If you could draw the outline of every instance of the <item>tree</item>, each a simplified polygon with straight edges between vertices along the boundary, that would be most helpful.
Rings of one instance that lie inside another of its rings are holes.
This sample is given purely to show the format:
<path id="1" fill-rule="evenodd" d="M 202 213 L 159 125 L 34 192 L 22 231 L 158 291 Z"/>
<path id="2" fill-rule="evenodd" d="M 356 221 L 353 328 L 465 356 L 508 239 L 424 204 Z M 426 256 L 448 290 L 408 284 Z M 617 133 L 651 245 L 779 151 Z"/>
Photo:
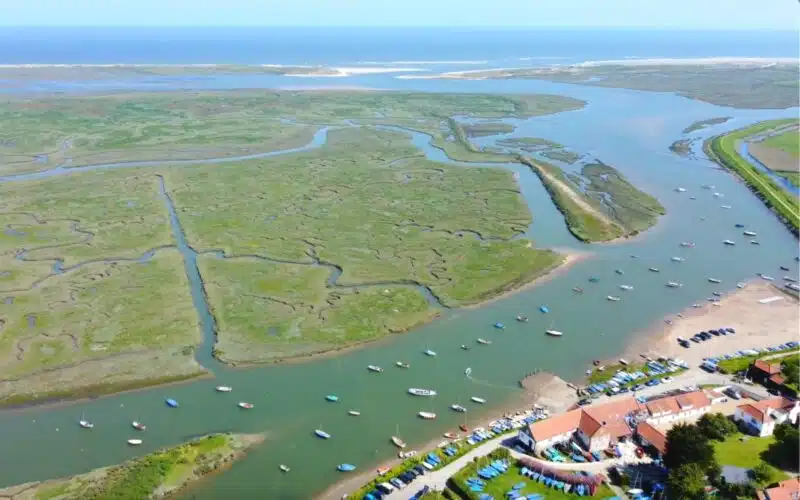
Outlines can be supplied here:
<path id="1" fill-rule="evenodd" d="M 776 442 L 774 445 L 777 458 L 783 466 L 793 469 L 797 469 L 800 464 L 800 430 L 796 427 L 788 423 L 783 423 L 775 427 L 774 435 Z"/>
<path id="2" fill-rule="evenodd" d="M 709 414 L 705 414 L 698 420 L 697 425 L 698 429 L 707 437 L 712 440 L 723 441 L 729 436 L 733 434 L 737 431 L 736 425 L 730 420 L 720 413 Z"/>
<path id="3" fill-rule="evenodd" d="M 667 482 L 667 487 L 670 498 L 685 500 L 703 499 L 705 495 L 706 477 L 703 467 L 696 463 L 686 463 L 670 471 Z"/>
<path id="4" fill-rule="evenodd" d="M 792 356 L 785 359 L 782 363 L 782 373 L 786 379 L 786 383 L 796 384 L 800 384 L 800 356 Z"/>
<path id="5" fill-rule="evenodd" d="M 749 471 L 748 470 L 748 475 L 750 479 L 754 482 L 762 485 L 768 483 L 772 476 L 772 472 L 769 466 L 765 462 L 761 462 Z"/>
<path id="6" fill-rule="evenodd" d="M 708 438 L 695 425 L 687 424 L 678 424 L 668 431 L 666 438 L 666 451 L 664 457 L 664 465 L 670 470 L 678 469 L 682 465 L 694 463 L 699 465 L 704 474 L 711 468 L 716 465 L 714 450 Z"/>

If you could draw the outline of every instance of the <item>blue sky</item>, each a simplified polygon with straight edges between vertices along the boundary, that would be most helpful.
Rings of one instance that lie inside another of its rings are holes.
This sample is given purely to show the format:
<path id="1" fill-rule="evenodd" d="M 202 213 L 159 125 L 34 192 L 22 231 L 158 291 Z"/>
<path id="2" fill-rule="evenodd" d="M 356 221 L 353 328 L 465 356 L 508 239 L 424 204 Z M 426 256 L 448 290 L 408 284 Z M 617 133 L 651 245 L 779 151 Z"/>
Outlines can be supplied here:
<path id="1" fill-rule="evenodd" d="M 644 27 L 731 29 L 797 29 L 800 10 L 797 0 L 3 0 L 0 25 L 95 26 L 210 26 L 214 25 L 329 26 L 541 26 Z"/>

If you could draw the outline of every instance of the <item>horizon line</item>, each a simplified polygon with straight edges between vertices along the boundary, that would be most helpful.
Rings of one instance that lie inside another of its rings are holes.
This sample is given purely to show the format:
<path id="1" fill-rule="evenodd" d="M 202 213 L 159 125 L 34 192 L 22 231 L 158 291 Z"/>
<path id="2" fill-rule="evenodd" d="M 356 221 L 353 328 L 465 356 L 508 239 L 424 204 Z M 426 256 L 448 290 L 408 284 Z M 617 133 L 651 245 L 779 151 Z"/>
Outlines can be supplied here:
<path id="1" fill-rule="evenodd" d="M 703 27 L 693 26 L 684 27 L 678 26 L 636 25 L 619 26 L 603 25 L 594 26 L 590 25 L 550 25 L 532 26 L 510 25 L 343 25 L 322 25 L 318 24 L 300 25 L 270 25 L 240 24 L 212 25 L 202 24 L 180 25 L 156 24 L 146 25 L 82 24 L 69 24 L 10 25 L 0 24 L 4 28 L 65 28 L 76 29 L 89 28 L 131 29 L 154 28 L 191 29 L 243 29 L 253 28 L 270 29 L 306 29 L 310 28 L 367 29 L 459 29 L 486 30 L 498 29 L 509 30 L 645 30 L 680 31 L 764 31 L 800 33 L 798 29 L 775 27 L 724 27 L 707 26 Z"/>

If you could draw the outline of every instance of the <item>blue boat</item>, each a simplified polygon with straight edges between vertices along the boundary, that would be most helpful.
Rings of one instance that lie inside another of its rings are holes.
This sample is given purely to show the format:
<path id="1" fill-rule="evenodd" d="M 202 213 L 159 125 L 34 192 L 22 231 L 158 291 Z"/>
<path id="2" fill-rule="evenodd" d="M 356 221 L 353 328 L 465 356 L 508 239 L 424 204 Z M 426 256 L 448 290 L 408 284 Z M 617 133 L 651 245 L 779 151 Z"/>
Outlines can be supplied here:
<path id="1" fill-rule="evenodd" d="M 549 313 L 549 309 L 545 306 L 543 305 L 539 308 L 542 313 Z"/>
<path id="2" fill-rule="evenodd" d="M 745 225 L 740 223 L 738 223 L 736 224 L 735 225 L 736 228 L 741 228 L 745 227 Z"/>
<path id="3" fill-rule="evenodd" d="M 167 399 L 166 400 L 166 404 L 170 407 L 175 408 L 179 407 L 179 406 L 178 402 L 174 399 L 169 398 Z"/>
<path id="4" fill-rule="evenodd" d="M 324 398 L 328 401 L 331 402 L 336 402 L 339 400 L 338 396 L 334 395 L 328 395 Z"/>
<path id="5" fill-rule="evenodd" d="M 351 464 L 343 463 L 345 464 L 342 464 L 338 465 L 337 469 L 342 472 L 347 472 L 355 470 L 356 466 Z"/>
<path id="6" fill-rule="evenodd" d="M 505 327 L 504 323 L 498 322 L 494 324 L 494 327 L 498 329 L 504 329 Z"/>

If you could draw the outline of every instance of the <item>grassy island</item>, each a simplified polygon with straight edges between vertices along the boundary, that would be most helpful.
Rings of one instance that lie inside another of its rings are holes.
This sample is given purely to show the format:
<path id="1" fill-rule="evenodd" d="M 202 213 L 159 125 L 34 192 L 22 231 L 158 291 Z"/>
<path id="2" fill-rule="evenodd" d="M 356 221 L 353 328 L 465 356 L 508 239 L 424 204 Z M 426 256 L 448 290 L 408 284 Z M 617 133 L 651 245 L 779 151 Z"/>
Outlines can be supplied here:
<path id="1" fill-rule="evenodd" d="M 664 207 L 653 197 L 638 189 L 626 180 L 622 174 L 611 166 L 601 163 L 592 163 L 583 166 L 580 176 L 569 176 L 561 169 L 550 164 L 524 157 L 523 161 L 533 169 L 537 174 L 559 210 L 564 216 L 570 232 L 577 238 L 585 242 L 600 242 L 633 236 L 655 224 L 659 216 L 665 213 Z"/>
<path id="2" fill-rule="evenodd" d="M 688 134 L 712 126 L 724 123 L 733 118 L 731 117 L 718 117 L 714 118 L 708 119 L 694 122 L 683 130 L 683 134 Z"/>
<path id="3" fill-rule="evenodd" d="M 767 173 L 756 168 L 740 155 L 737 148 L 739 143 L 755 136 L 761 136 L 777 130 L 793 126 L 798 122 L 794 119 L 785 119 L 762 122 L 752 126 L 734 131 L 730 133 L 715 137 L 705 142 L 704 149 L 711 159 L 734 172 L 744 180 L 750 188 L 775 213 L 794 234 L 798 234 L 800 227 L 800 209 L 798 197 L 780 187 Z"/>
<path id="4" fill-rule="evenodd" d="M 223 470 L 242 457 L 249 448 L 262 442 L 264 437 L 259 435 L 225 434 L 213 434 L 177 446 L 163 449 L 118 465 L 97 469 L 85 474 L 41 482 L 33 482 L 1 489 L 0 497 L 16 500 L 139 500 L 145 498 L 163 498 L 171 495 L 210 474 Z"/>

